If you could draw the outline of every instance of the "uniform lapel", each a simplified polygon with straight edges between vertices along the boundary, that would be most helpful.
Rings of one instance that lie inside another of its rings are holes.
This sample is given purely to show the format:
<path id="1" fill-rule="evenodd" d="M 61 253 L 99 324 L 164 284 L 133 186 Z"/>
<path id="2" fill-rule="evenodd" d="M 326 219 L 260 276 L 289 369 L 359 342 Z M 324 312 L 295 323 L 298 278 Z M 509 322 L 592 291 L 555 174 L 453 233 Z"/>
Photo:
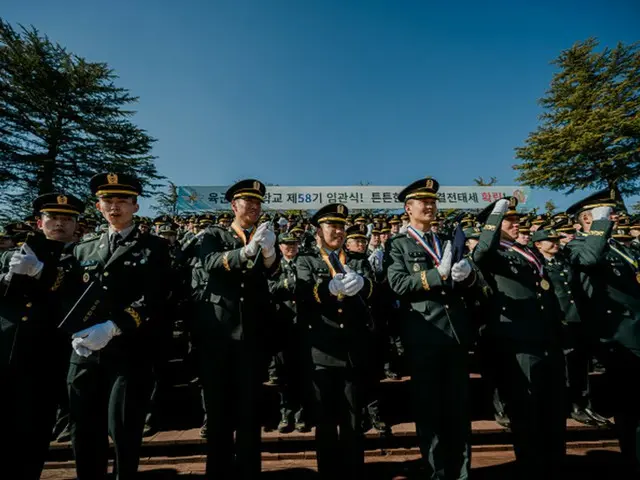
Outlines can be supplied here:
<path id="1" fill-rule="evenodd" d="M 105 266 L 105 268 L 114 263 L 118 259 L 124 255 L 136 245 L 140 235 L 137 224 L 129 235 L 115 251 L 108 260 Z"/>
<path id="2" fill-rule="evenodd" d="M 106 232 L 101 235 L 98 245 L 98 248 L 97 252 L 101 263 L 104 265 L 106 262 L 109 254 L 109 250 L 108 233 Z"/>

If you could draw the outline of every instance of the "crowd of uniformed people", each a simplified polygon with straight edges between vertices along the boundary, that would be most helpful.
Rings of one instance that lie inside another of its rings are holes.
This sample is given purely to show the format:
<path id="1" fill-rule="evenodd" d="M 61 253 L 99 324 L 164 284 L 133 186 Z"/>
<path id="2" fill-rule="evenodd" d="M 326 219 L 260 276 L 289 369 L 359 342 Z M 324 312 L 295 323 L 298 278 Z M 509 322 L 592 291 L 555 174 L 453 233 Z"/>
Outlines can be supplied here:
<path id="1" fill-rule="evenodd" d="M 280 433 L 315 430 L 318 468 L 321 478 L 358 478 L 364 474 L 363 432 L 371 428 L 392 434 L 379 400 L 379 381 L 409 375 L 412 411 L 427 479 L 466 479 L 471 475 L 470 350 L 481 359 L 483 380 L 492 388 L 496 421 L 511 429 L 520 478 L 556 478 L 560 473 L 565 451 L 566 418 L 616 430 L 630 477 L 640 472 L 640 290 L 640 218 L 628 215 L 616 188 L 596 192 L 554 216 L 519 213 L 514 196 L 498 199 L 479 212 L 437 212 L 438 181 L 429 177 L 415 181 L 397 195 L 405 210 L 400 216 L 350 213 L 344 204 L 328 204 L 309 217 L 262 212 L 266 186 L 254 178 L 238 182 L 225 193 L 232 212 L 180 216 L 164 215 L 152 220 L 137 216 L 141 182 L 127 174 L 106 173 L 93 176 L 90 186 L 104 224 L 84 218 L 85 203 L 63 192 L 46 194 L 33 200 L 34 217 L 5 226 L 0 233 L 0 467 L 3 479 L 39 479 L 52 436 L 71 441 L 79 480 L 106 478 L 111 437 L 115 455 L 114 470 L 117 480 L 133 478 L 137 472 L 143 435 L 158 430 L 159 402 L 166 391 L 163 378 L 174 333 L 183 332 L 189 340 L 189 359 L 201 390 L 205 416 L 201 430 L 207 445 L 207 478 L 255 478 L 261 471 L 261 388 L 265 381 L 278 387 Z M 613 421 L 593 409 L 589 375 L 596 361 L 606 376 Z M 29 462 L 11 461 L 26 454 Z"/>

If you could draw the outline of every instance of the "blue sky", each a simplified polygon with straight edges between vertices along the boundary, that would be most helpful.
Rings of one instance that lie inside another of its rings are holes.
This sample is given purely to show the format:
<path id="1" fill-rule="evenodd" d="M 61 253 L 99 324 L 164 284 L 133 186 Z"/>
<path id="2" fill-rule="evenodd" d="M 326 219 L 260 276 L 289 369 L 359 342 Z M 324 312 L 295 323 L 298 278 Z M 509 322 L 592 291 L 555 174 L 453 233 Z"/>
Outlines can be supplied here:
<path id="1" fill-rule="evenodd" d="M 3 3 L 2 17 L 12 23 L 32 24 L 79 56 L 109 63 L 120 76 L 119 84 L 140 97 L 135 121 L 158 139 L 154 152 L 160 172 L 179 185 L 223 185 L 248 176 L 281 185 L 350 185 L 365 181 L 381 185 L 403 185 L 430 174 L 444 185 L 469 185 L 476 176 L 496 176 L 502 185 L 514 184 L 514 151 L 535 128 L 540 111 L 536 102 L 548 87 L 553 71 L 550 61 L 575 42 L 596 35 L 603 45 L 637 41 L 640 5 L 636 0 L 433 2 L 425 0 L 221 0 L 169 2 L 125 0 L 83 1 L 22 0 Z M 577 198 L 542 191 L 534 193 L 534 202 L 541 205 L 550 197 L 563 208 Z"/>

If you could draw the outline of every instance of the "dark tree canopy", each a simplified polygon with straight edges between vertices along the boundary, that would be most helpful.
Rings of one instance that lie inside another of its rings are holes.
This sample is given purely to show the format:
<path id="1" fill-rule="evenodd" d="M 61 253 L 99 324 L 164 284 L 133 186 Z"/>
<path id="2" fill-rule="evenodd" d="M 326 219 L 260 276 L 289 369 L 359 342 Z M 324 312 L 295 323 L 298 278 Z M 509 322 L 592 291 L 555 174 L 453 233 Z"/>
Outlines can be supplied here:
<path id="1" fill-rule="evenodd" d="M 564 51 L 552 62 L 558 69 L 545 96 L 540 101 L 543 110 L 537 130 L 529 134 L 524 146 L 516 148 L 516 157 L 522 161 L 513 167 L 521 173 L 517 180 L 526 185 L 570 193 L 585 188 L 618 187 L 623 194 L 634 194 L 640 191 L 640 119 L 640 43 L 625 45 L 620 43 L 613 49 L 607 48 L 597 52 L 598 41 L 591 38 Z"/>
<path id="2" fill-rule="evenodd" d="M 118 76 L 104 63 L 90 62 L 69 52 L 62 46 L 42 35 L 33 27 L 16 30 L 0 18 L 0 183 L 0 209 L 11 208 L 13 215 L 27 213 L 32 199 L 39 194 L 60 190 L 85 198 L 89 197 L 88 180 L 95 173 L 107 171 L 136 174 L 149 194 L 162 177 L 157 172 L 151 150 L 155 140 L 131 121 L 135 112 L 129 108 L 139 100 L 125 89 L 115 85 Z"/>

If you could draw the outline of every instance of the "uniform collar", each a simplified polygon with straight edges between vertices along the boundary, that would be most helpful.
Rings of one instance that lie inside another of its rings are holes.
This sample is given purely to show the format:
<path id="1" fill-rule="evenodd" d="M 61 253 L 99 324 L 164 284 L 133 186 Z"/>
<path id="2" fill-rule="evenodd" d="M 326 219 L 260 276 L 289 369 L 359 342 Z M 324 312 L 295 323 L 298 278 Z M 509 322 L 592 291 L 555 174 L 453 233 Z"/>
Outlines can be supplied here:
<path id="1" fill-rule="evenodd" d="M 126 239 L 136 226 L 134 222 L 132 225 L 119 232 L 117 232 L 111 227 L 109 227 L 108 233 L 110 239 L 115 233 L 119 233 L 120 236 L 122 240 Z"/>

